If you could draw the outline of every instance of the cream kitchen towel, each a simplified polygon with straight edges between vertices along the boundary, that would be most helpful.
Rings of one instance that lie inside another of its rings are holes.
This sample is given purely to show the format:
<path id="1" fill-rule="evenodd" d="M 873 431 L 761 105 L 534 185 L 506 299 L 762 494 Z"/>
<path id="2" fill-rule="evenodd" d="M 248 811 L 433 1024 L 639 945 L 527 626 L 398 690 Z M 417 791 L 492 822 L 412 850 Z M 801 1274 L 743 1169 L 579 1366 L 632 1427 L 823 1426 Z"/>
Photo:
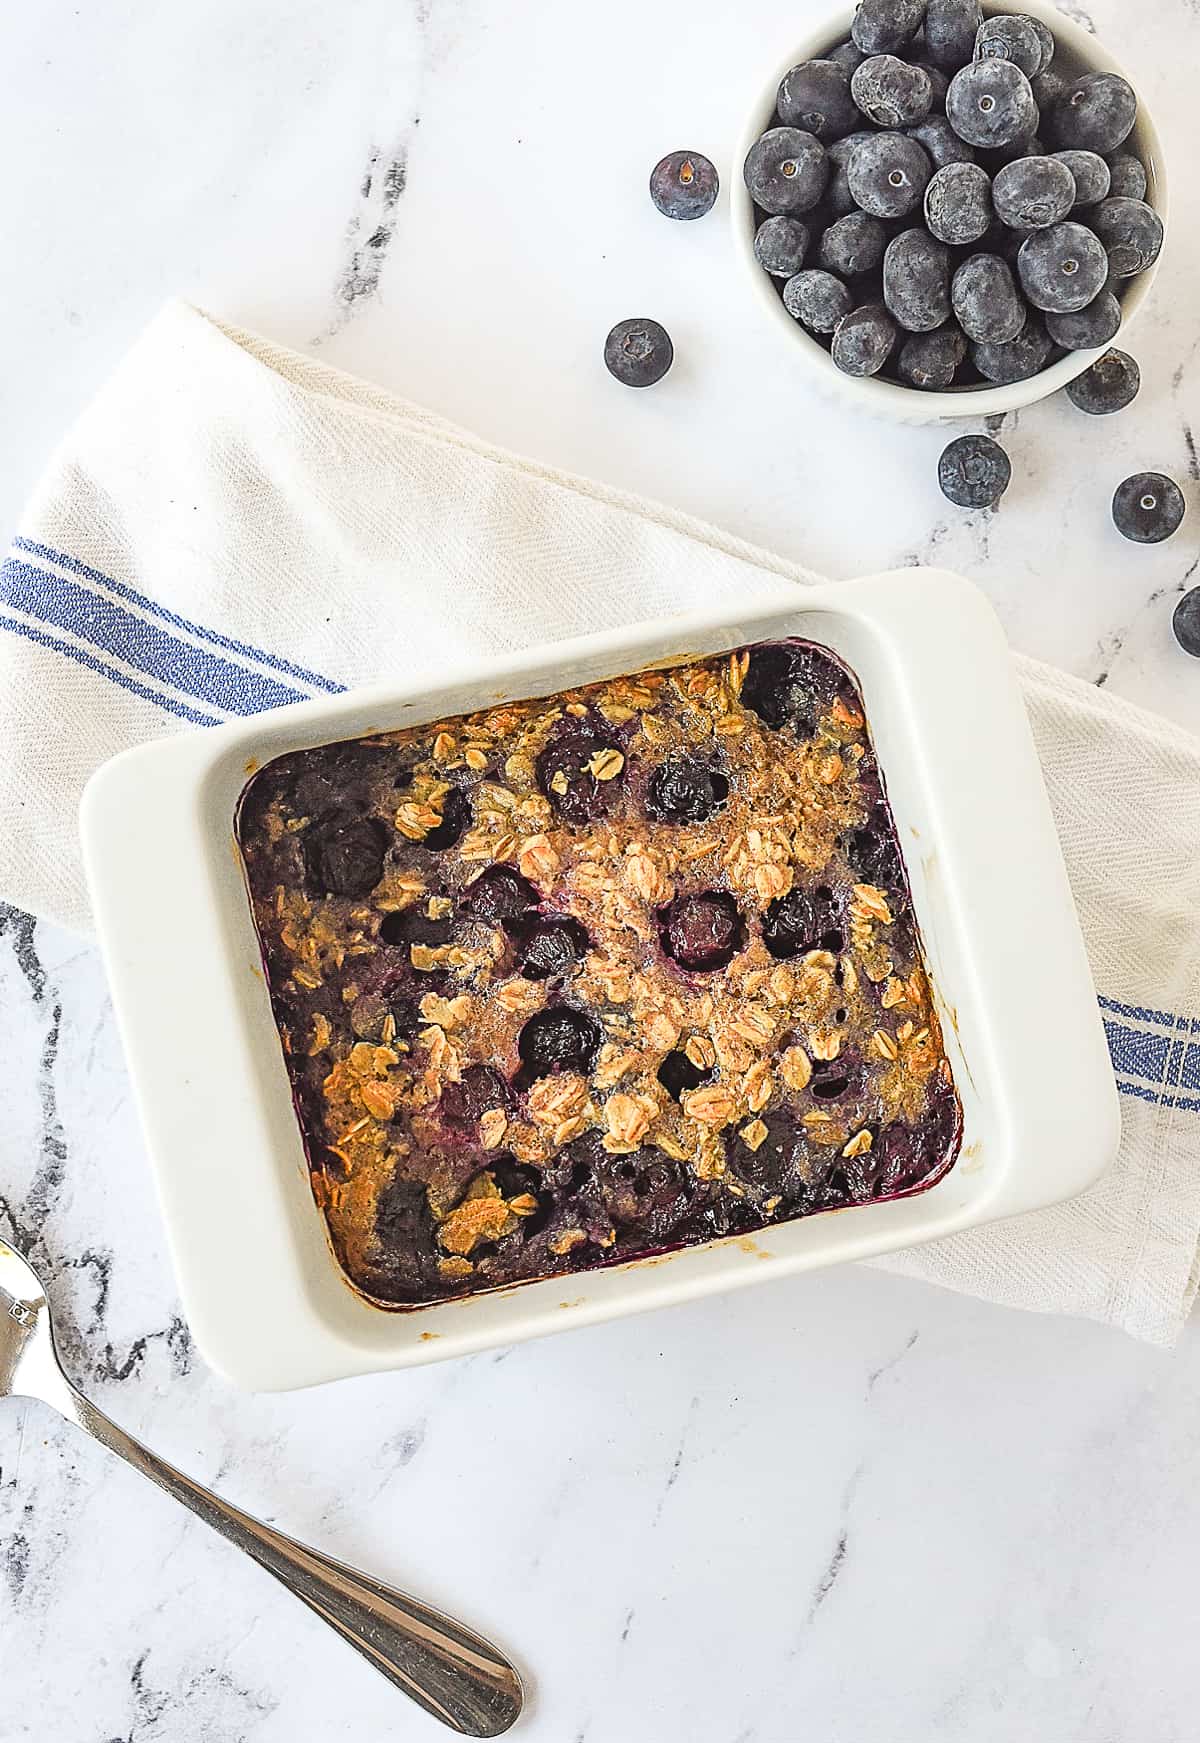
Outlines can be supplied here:
<path id="1" fill-rule="evenodd" d="M 36 913 L 86 932 L 89 917 L 76 833 L 77 799 L 96 765 L 129 745 L 472 653 L 506 650 L 725 600 L 733 604 L 770 580 L 815 581 L 811 573 L 676 512 L 511 456 L 370 385 L 172 304 L 146 332 L 56 454 L 3 564 L 0 616 L 0 895 Z M 1042 665 L 1018 662 L 1104 1009 L 1124 1112 L 1124 1140 L 1117 1168 L 1083 1200 L 918 1250 L 888 1263 L 918 1277 L 1019 1307 L 1087 1315 L 1163 1345 L 1176 1338 L 1197 1291 L 1200 1171 L 1200 744 L 1175 728 Z M 1053 1012 L 1045 1020 L 1030 1047 L 1054 1047 Z"/>

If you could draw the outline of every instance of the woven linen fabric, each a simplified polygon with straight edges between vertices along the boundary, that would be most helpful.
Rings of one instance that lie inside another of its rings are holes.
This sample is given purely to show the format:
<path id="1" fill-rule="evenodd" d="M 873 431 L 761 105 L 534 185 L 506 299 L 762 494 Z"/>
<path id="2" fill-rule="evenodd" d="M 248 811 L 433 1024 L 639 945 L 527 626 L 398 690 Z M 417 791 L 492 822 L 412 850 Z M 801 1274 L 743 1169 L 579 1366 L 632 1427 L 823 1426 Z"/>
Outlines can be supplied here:
<path id="1" fill-rule="evenodd" d="M 174 302 L 151 325 L 54 455 L 0 573 L 0 732 L 0 895 L 80 932 L 90 927 L 75 819 L 82 786 L 101 761 L 134 744 L 471 654 L 492 653 L 745 597 L 784 578 L 805 585 L 819 577 L 687 516 L 505 453 L 383 391 Z M 1109 1176 L 1080 1200 L 881 1261 L 905 1273 L 1016 1307 L 1086 1315 L 1163 1345 L 1176 1338 L 1197 1292 L 1200 1180 L 1200 743 L 1165 722 L 1024 658 L 1017 662 L 1091 957 L 1125 1114 L 1121 1156 Z"/>

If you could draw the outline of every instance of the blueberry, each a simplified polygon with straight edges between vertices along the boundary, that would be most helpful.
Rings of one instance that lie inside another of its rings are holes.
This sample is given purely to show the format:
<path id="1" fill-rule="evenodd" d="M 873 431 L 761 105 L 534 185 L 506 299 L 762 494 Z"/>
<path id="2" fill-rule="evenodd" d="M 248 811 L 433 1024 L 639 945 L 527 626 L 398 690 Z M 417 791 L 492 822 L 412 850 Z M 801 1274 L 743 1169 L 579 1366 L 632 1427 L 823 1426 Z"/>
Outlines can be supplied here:
<path id="1" fill-rule="evenodd" d="M 1141 200 L 1110 196 L 1088 213 L 1089 222 L 1106 250 L 1112 273 L 1118 278 L 1130 277 L 1147 270 L 1157 259 L 1162 247 L 1164 231 L 1162 221 L 1152 207 Z"/>
<path id="2" fill-rule="evenodd" d="M 1052 343 L 1041 320 L 1031 315 L 1018 337 L 1009 342 L 1000 344 L 985 343 L 972 345 L 971 357 L 977 371 L 995 385 L 1007 385 L 1030 379 L 1041 372 L 1050 357 Z"/>
<path id="3" fill-rule="evenodd" d="M 975 60 L 997 59 L 1007 61 L 1018 67 L 1030 80 L 1042 70 L 1043 44 L 1032 20 L 1024 16 L 1003 14 L 985 19 L 978 30 L 974 53 Z"/>
<path id="4" fill-rule="evenodd" d="M 854 310 L 843 318 L 834 332 L 831 353 L 835 365 L 845 373 L 857 377 L 870 377 L 878 374 L 887 363 L 897 343 L 899 329 L 883 303 L 871 303 Z"/>
<path id="5" fill-rule="evenodd" d="M 842 67 L 849 76 L 867 56 L 851 39 L 850 40 L 842 43 L 828 53 L 825 58 Z"/>
<path id="6" fill-rule="evenodd" d="M 651 173 L 649 187 L 652 202 L 661 214 L 675 220 L 694 220 L 706 214 L 715 203 L 719 190 L 719 175 L 710 160 L 696 152 L 676 151 L 661 159 Z"/>
<path id="7" fill-rule="evenodd" d="M 799 273 L 787 282 L 783 290 L 783 302 L 790 315 L 812 332 L 826 335 L 832 334 L 840 320 L 855 307 L 854 295 L 841 280 L 827 271 L 811 269 Z"/>
<path id="8" fill-rule="evenodd" d="M 940 488 L 949 501 L 962 508 L 978 509 L 995 507 L 1011 482 L 1011 463 L 1002 448 L 988 436 L 973 435 L 961 437 L 949 444 L 940 458 L 938 471 Z"/>
<path id="9" fill-rule="evenodd" d="M 1137 157 L 1127 152 L 1117 152 L 1108 158 L 1110 177 L 1109 195 L 1144 201 L 1148 190 L 1148 179 L 1145 167 Z"/>
<path id="10" fill-rule="evenodd" d="M 815 694 L 812 672 L 801 651 L 787 644 L 774 643 L 757 646 L 751 652 L 740 696 L 743 706 L 751 710 L 768 726 L 778 730 L 790 724 L 806 736 L 815 726 L 820 705 Z"/>
<path id="11" fill-rule="evenodd" d="M 989 346 L 1008 344 L 1017 339 L 1025 327 L 1028 315 L 1010 266 L 997 255 L 980 253 L 967 259 L 955 273 L 952 286 L 952 302 L 955 315 L 968 338 L 977 344 Z"/>
<path id="12" fill-rule="evenodd" d="M 468 1129 L 476 1126 L 484 1113 L 494 1108 L 507 1108 L 511 1102 L 509 1086 L 497 1070 L 485 1064 L 475 1064 L 464 1068 L 459 1082 L 447 1082 L 443 1088 L 438 1111 L 443 1119 L 456 1127 Z"/>
<path id="13" fill-rule="evenodd" d="M 381 919 L 377 935 L 380 943 L 392 948 L 406 948 L 414 943 L 435 946 L 440 946 L 450 942 L 453 932 L 453 923 L 450 918 L 432 919 L 425 903 L 419 902 L 403 909 L 388 912 Z"/>
<path id="14" fill-rule="evenodd" d="M 909 338 L 902 347 L 898 361 L 898 374 L 910 385 L 926 391 L 944 391 L 952 386 L 957 371 L 965 359 L 967 349 L 966 340 L 956 325 L 949 324 L 936 331 Z"/>
<path id="15" fill-rule="evenodd" d="M 436 1229 L 425 1184 L 396 1174 L 386 1183 L 378 1198 L 374 1223 L 375 1246 L 380 1256 L 370 1278 L 369 1293 L 377 1299 L 416 1303 L 427 1297 L 438 1280 L 436 1265 Z"/>
<path id="16" fill-rule="evenodd" d="M 865 1080 L 866 1073 L 860 1056 L 855 1049 L 847 1048 L 833 1061 L 813 1061 L 813 1074 L 809 1092 L 814 1099 L 821 1102 L 840 1100 L 849 1094 L 857 1095 Z"/>
<path id="17" fill-rule="evenodd" d="M 1108 163 L 1097 154 L 1087 151 L 1069 150 L 1053 154 L 1053 159 L 1064 163 L 1072 175 L 1075 185 L 1074 206 L 1085 207 L 1094 205 L 1108 196 L 1111 185 L 1111 174 Z"/>
<path id="18" fill-rule="evenodd" d="M 1035 17 L 1023 15 L 1025 21 L 1033 30 L 1038 37 L 1041 48 L 1041 59 L 1035 76 L 1041 76 L 1047 73 L 1051 67 L 1057 51 L 1056 40 L 1050 28 Z"/>
<path id="19" fill-rule="evenodd" d="M 931 115 L 923 123 L 909 130 L 909 135 L 922 146 L 936 171 L 951 163 L 975 163 L 976 157 L 974 149 L 959 138 L 944 115 Z"/>
<path id="20" fill-rule="evenodd" d="M 667 1054 L 657 1072 L 658 1080 L 677 1103 L 681 1100 L 682 1095 L 712 1080 L 714 1070 L 697 1067 L 684 1051 L 677 1050 Z"/>
<path id="21" fill-rule="evenodd" d="M 1038 231 L 1023 243 L 1017 260 L 1021 284 L 1027 298 L 1035 307 L 1045 312 L 1068 313 L 1080 310 L 1093 301 L 1107 285 L 1109 272 L 1109 258 L 1098 236 L 1078 222 L 1069 220 Z"/>
<path id="22" fill-rule="evenodd" d="M 983 21 L 980 0 L 929 0 L 925 25 L 926 50 L 936 65 L 951 71 L 956 71 L 972 60 L 978 31 Z"/>
<path id="23" fill-rule="evenodd" d="M 841 278 L 852 278 L 877 271 L 882 265 L 888 239 L 886 228 L 880 220 L 857 210 L 848 214 L 828 227 L 821 240 L 817 258 L 822 269 Z"/>
<path id="24" fill-rule="evenodd" d="M 959 137 L 975 147 L 993 149 L 1028 139 L 1038 131 L 1039 114 L 1028 77 L 1010 61 L 989 59 L 972 63 L 957 73 L 951 83 L 946 99 L 947 116 Z"/>
<path id="25" fill-rule="evenodd" d="M 1067 394 L 1077 409 L 1092 415 L 1107 415 L 1124 409 L 1137 397 L 1141 383 L 1140 369 L 1135 360 L 1125 352 L 1113 348 L 1066 387 Z"/>
<path id="26" fill-rule="evenodd" d="M 1115 492 L 1112 512 L 1115 525 L 1125 538 L 1141 544 L 1156 544 L 1168 539 L 1176 532 L 1184 517 L 1186 506 L 1182 492 L 1172 480 L 1159 473 L 1148 472 L 1135 475 L 1125 480 Z"/>
<path id="27" fill-rule="evenodd" d="M 921 333 L 934 331 L 949 319 L 951 310 L 950 299 L 951 261 L 949 251 L 944 244 L 919 227 L 902 232 L 890 243 L 885 255 L 883 274 L 884 299 L 886 306 L 899 325 L 908 332 Z"/>
<path id="28" fill-rule="evenodd" d="M 555 1005 L 537 1012 L 525 1022 L 518 1037 L 518 1053 L 529 1078 L 544 1076 L 559 1070 L 587 1075 L 604 1040 L 604 1033 L 596 1020 L 584 1012 L 567 1005 Z"/>
<path id="29" fill-rule="evenodd" d="M 724 968 L 745 945 L 746 927 L 734 898 L 726 892 L 708 891 L 678 896 L 657 914 L 661 944 L 666 954 L 681 967 L 692 972 L 707 972 Z"/>
<path id="30" fill-rule="evenodd" d="M 1200 658 L 1200 587 L 1194 587 L 1182 596 L 1173 612 L 1172 627 L 1176 640 L 1183 651 L 1194 657 Z"/>
<path id="31" fill-rule="evenodd" d="M 795 128 L 782 126 L 768 130 L 751 147 L 744 164 L 744 179 L 754 202 L 770 215 L 800 215 L 816 206 L 824 193 L 829 177 L 829 167 L 824 147 L 812 134 Z"/>
<path id="32" fill-rule="evenodd" d="M 852 38 L 857 47 L 870 56 L 897 51 L 909 43 L 923 23 L 926 12 L 926 0 L 859 0 L 852 28 Z"/>
<path id="33" fill-rule="evenodd" d="M 381 991 L 364 992 L 351 1004 L 349 1015 L 351 1028 L 356 1038 L 377 1044 L 385 1044 L 385 1033 L 391 1038 L 410 1039 L 422 1025 L 418 996 L 408 997 L 390 988 L 386 993 Z"/>
<path id="34" fill-rule="evenodd" d="M 847 172 L 850 191 L 863 211 L 880 218 L 904 218 L 919 208 L 932 173 L 931 161 L 916 140 L 894 131 L 868 136 L 857 143 L 851 155 Z"/>
<path id="35" fill-rule="evenodd" d="M 1000 169 L 1017 160 L 1046 155 L 1045 146 L 1037 134 L 994 149 L 983 154 L 983 160 L 993 177 Z"/>
<path id="36" fill-rule="evenodd" d="M 673 360 L 673 347 L 670 337 L 659 322 L 645 318 L 634 318 L 621 321 L 612 328 L 605 342 L 604 361 L 609 371 L 617 380 L 630 387 L 646 387 L 660 381 L 670 368 Z"/>
<path id="37" fill-rule="evenodd" d="M 769 904 L 762 921 L 762 936 L 767 949 L 775 959 L 785 960 L 812 950 L 832 948 L 839 952 L 845 942 L 830 886 L 820 886 L 812 892 L 797 887 Z"/>
<path id="38" fill-rule="evenodd" d="M 727 1166 L 735 1176 L 773 1195 L 788 1187 L 794 1188 L 803 1180 L 809 1152 L 809 1143 L 804 1129 L 789 1108 L 783 1107 L 765 1113 L 759 1117 L 767 1132 L 754 1150 L 742 1139 L 736 1128 L 727 1129 L 724 1140 Z"/>
<path id="39" fill-rule="evenodd" d="M 683 824 L 705 823 L 727 800 L 729 789 L 728 778 L 719 770 L 686 756 L 674 756 L 663 763 L 652 776 L 647 794 L 647 809 L 651 816 L 661 821 Z"/>
<path id="40" fill-rule="evenodd" d="M 839 219 L 858 210 L 857 202 L 849 186 L 849 166 L 854 150 L 863 140 L 874 137 L 873 133 L 864 130 L 850 134 L 830 146 L 827 153 L 830 170 L 830 179 L 827 191 L 827 203 L 834 218 Z"/>
<path id="41" fill-rule="evenodd" d="M 466 888 L 460 899 L 460 909 L 468 916 L 493 926 L 511 929 L 520 925 L 538 904 L 539 898 L 536 888 L 514 868 L 503 863 L 490 866 Z"/>
<path id="42" fill-rule="evenodd" d="M 950 163 L 936 172 L 925 191 L 925 217 L 930 233 L 944 243 L 953 246 L 969 245 L 985 236 L 994 219 L 991 181 L 986 171 L 974 162 Z"/>
<path id="43" fill-rule="evenodd" d="M 471 803 L 467 794 L 460 788 L 452 786 L 440 802 L 441 821 L 427 833 L 419 845 L 428 850 L 436 852 L 446 851 L 456 846 L 470 825 L 472 814 Z"/>
<path id="44" fill-rule="evenodd" d="M 754 240 L 754 253 L 759 264 L 772 276 L 789 279 L 802 268 L 810 240 L 809 227 L 800 219 L 783 216 L 774 216 L 766 219 L 757 229 Z"/>
<path id="45" fill-rule="evenodd" d="M 1051 111 L 1048 123 L 1049 136 L 1055 148 L 1091 150 L 1103 155 L 1117 151 L 1132 131 L 1137 115 L 1137 96 L 1126 80 L 1116 73 L 1089 73 L 1071 83 Z"/>
<path id="46" fill-rule="evenodd" d="M 944 70 L 927 60 L 922 60 L 915 63 L 929 76 L 931 87 L 931 114 L 928 119 L 944 119 L 944 106 L 949 84 L 949 76 Z"/>
<path id="47" fill-rule="evenodd" d="M 885 889 L 895 900 L 907 899 L 908 885 L 892 818 L 885 803 L 880 799 L 871 808 L 863 824 L 847 833 L 842 842 L 842 848 L 855 882 L 864 882 Z"/>
<path id="48" fill-rule="evenodd" d="M 1106 289 L 1082 310 L 1065 314 L 1048 314 L 1046 320 L 1047 329 L 1053 342 L 1067 350 L 1087 350 L 1106 345 L 1119 333 L 1122 321 L 1121 305 L 1115 295 Z"/>
<path id="49" fill-rule="evenodd" d="M 372 817 L 358 817 L 343 810 L 333 810 L 312 824 L 305 837 L 305 857 L 308 877 L 321 893 L 359 899 L 369 895 L 382 878 L 388 838 L 382 822 Z"/>
<path id="50" fill-rule="evenodd" d="M 573 973 L 582 963 L 591 944 L 585 927 L 571 916 L 549 915 L 532 920 L 521 939 L 519 961 L 522 974 L 530 980 L 544 980 Z"/>
<path id="51" fill-rule="evenodd" d="M 567 715 L 557 722 L 536 760 L 535 769 L 539 789 L 567 823 L 582 824 L 606 813 L 617 798 L 623 783 L 624 767 L 614 776 L 601 780 L 596 778 L 597 758 L 619 749 L 614 733 L 602 730 L 592 719 Z"/>
<path id="52" fill-rule="evenodd" d="M 859 126 L 859 117 L 851 92 L 850 75 L 847 68 L 831 60 L 813 60 L 794 67 L 785 75 L 779 87 L 777 109 L 781 121 L 784 125 L 801 129 L 815 137 L 824 144 L 830 144 Z"/>
<path id="53" fill-rule="evenodd" d="M 1047 115 L 1069 88 L 1071 81 L 1057 70 L 1047 70 L 1030 80 L 1035 100 L 1042 115 Z"/>
<path id="54" fill-rule="evenodd" d="M 851 90 L 855 104 L 862 113 L 879 127 L 895 129 L 917 125 L 929 116 L 932 105 L 932 83 L 928 74 L 921 68 L 898 59 L 892 55 L 878 55 L 865 60 L 852 77 Z"/>
<path id="55" fill-rule="evenodd" d="M 997 216 L 1010 227 L 1024 229 L 1041 229 L 1057 223 L 1068 216 L 1076 202 L 1077 192 L 1075 179 L 1069 166 L 1058 158 L 1042 155 L 1017 159 L 1000 169 L 993 182 L 992 195 Z"/>

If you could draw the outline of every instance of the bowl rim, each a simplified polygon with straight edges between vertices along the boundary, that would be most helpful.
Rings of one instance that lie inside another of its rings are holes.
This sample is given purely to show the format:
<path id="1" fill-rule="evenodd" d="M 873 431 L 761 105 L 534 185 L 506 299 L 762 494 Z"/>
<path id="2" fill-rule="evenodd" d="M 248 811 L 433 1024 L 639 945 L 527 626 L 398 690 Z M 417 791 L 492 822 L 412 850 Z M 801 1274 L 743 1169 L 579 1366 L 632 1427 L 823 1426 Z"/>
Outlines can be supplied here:
<path id="1" fill-rule="evenodd" d="M 754 207 L 741 172 L 747 153 L 773 116 L 778 85 L 789 68 L 818 57 L 848 37 L 857 7 L 843 5 L 807 34 L 779 62 L 776 76 L 761 89 L 740 136 L 731 175 L 730 208 L 735 247 L 754 282 L 754 294 L 770 320 L 787 327 L 796 357 L 824 387 L 876 413 L 903 422 L 933 423 L 977 419 L 1018 410 L 1052 396 L 1078 377 L 1112 346 L 1120 343 L 1150 295 L 1163 257 L 1131 281 L 1122 298 L 1122 325 L 1109 345 L 1067 354 L 1028 380 L 1011 384 L 930 392 L 878 377 L 856 378 L 838 370 L 829 353 L 787 313 L 772 278 L 760 267 L 753 253 Z M 1095 71 L 1113 71 L 1128 79 L 1128 72 L 1093 35 L 1044 0 L 984 0 L 984 14 L 1027 14 L 1053 30 L 1060 47 Z M 1147 200 L 1168 227 L 1169 200 L 1160 134 L 1139 93 L 1134 134 L 1148 174 Z"/>

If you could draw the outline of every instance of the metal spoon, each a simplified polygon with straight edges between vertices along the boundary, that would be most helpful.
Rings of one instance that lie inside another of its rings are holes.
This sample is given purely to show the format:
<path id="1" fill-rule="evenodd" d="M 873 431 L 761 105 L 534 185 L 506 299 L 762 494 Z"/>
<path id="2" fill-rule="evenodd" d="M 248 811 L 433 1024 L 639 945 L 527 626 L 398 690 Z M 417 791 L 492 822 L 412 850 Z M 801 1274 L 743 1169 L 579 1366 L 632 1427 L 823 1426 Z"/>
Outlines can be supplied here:
<path id="1" fill-rule="evenodd" d="M 517 1671 L 488 1641 L 443 1614 L 280 1533 L 224 1501 L 159 1458 L 119 1428 L 78 1392 L 62 1371 L 46 1297 L 36 1274 L 22 1257 L 0 1239 L 0 1397 L 19 1396 L 44 1401 L 134 1466 L 256 1561 L 327 1622 L 403 1692 L 459 1735 L 490 1739 L 510 1729 L 522 1711 L 523 1691 Z"/>

